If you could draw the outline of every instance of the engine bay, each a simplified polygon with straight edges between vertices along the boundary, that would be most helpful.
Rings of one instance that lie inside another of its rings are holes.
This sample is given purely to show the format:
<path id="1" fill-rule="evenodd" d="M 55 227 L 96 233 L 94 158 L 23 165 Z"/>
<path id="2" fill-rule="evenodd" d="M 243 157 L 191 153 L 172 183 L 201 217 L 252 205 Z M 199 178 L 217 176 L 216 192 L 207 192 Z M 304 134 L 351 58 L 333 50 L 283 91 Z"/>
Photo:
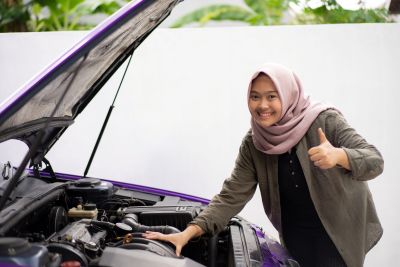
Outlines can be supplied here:
<path id="1" fill-rule="evenodd" d="M 10 198 L 9 204 L 3 211 L 0 220 L 0 262 L 13 263 L 18 265 L 35 267 L 44 266 L 121 266 L 152 266 L 234 266 L 235 258 L 231 233 L 228 227 L 216 236 L 203 236 L 190 242 L 182 249 L 182 256 L 178 257 L 172 244 L 143 238 L 141 234 L 147 231 L 157 231 L 167 234 L 183 231 L 189 222 L 193 220 L 206 205 L 199 202 L 185 200 L 175 196 L 164 196 L 136 191 L 115 186 L 111 183 L 92 178 L 84 178 L 74 181 L 54 181 L 50 183 L 42 179 L 27 177 L 19 182 L 17 189 Z M 261 262 L 261 255 L 254 261 Z"/>

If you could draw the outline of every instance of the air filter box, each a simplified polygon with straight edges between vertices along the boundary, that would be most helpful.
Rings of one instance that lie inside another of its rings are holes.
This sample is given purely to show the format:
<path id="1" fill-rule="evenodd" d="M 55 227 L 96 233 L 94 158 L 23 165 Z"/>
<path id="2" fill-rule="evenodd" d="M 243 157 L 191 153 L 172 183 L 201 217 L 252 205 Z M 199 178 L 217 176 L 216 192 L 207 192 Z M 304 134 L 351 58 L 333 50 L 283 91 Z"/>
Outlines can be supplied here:
<path id="1" fill-rule="evenodd" d="M 162 226 L 167 225 L 172 226 L 182 231 L 186 228 L 188 223 L 190 222 L 200 213 L 202 204 L 198 202 L 183 201 L 178 197 L 172 197 L 166 196 L 163 201 L 158 202 L 152 206 L 142 206 L 138 207 L 134 206 L 126 208 L 123 212 L 127 214 L 130 213 L 137 214 L 141 224 L 149 226 Z"/>

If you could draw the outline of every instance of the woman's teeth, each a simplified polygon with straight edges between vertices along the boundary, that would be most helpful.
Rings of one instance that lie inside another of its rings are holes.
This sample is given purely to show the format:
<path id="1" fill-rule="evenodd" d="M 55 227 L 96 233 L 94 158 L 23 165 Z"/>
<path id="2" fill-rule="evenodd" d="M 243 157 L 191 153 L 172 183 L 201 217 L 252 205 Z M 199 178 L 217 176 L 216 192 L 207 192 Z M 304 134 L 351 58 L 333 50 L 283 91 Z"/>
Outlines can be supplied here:
<path id="1" fill-rule="evenodd" d="M 263 113 L 259 113 L 259 116 L 262 118 L 267 118 L 271 116 L 273 114 L 270 112 L 261 112 Z"/>

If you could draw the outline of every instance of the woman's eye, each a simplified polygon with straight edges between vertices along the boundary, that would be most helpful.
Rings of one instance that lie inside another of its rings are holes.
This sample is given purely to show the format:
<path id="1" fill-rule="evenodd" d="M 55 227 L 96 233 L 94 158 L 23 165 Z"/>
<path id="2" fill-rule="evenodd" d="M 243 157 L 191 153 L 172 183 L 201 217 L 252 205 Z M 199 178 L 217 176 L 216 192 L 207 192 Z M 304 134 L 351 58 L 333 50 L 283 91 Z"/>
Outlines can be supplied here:
<path id="1" fill-rule="evenodd" d="M 260 98 L 256 95 L 251 95 L 250 98 L 252 100 L 257 100 Z"/>
<path id="2" fill-rule="evenodd" d="M 274 95 L 269 95 L 268 98 L 270 100 L 272 100 L 276 98 L 278 96 Z"/>

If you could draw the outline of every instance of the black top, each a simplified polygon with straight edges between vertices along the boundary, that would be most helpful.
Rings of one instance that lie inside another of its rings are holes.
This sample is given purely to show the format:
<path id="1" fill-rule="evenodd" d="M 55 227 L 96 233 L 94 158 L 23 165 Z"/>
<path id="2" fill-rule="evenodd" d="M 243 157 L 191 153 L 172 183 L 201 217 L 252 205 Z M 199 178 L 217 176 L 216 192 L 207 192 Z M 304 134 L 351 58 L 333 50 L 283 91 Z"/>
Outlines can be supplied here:
<path id="1" fill-rule="evenodd" d="M 312 201 L 304 174 L 296 153 L 295 149 L 292 149 L 290 154 L 289 152 L 279 155 L 278 168 L 279 194 L 280 192 L 281 212 L 283 229 L 296 227 L 305 228 L 321 228 L 322 226 L 319 218 Z"/>

